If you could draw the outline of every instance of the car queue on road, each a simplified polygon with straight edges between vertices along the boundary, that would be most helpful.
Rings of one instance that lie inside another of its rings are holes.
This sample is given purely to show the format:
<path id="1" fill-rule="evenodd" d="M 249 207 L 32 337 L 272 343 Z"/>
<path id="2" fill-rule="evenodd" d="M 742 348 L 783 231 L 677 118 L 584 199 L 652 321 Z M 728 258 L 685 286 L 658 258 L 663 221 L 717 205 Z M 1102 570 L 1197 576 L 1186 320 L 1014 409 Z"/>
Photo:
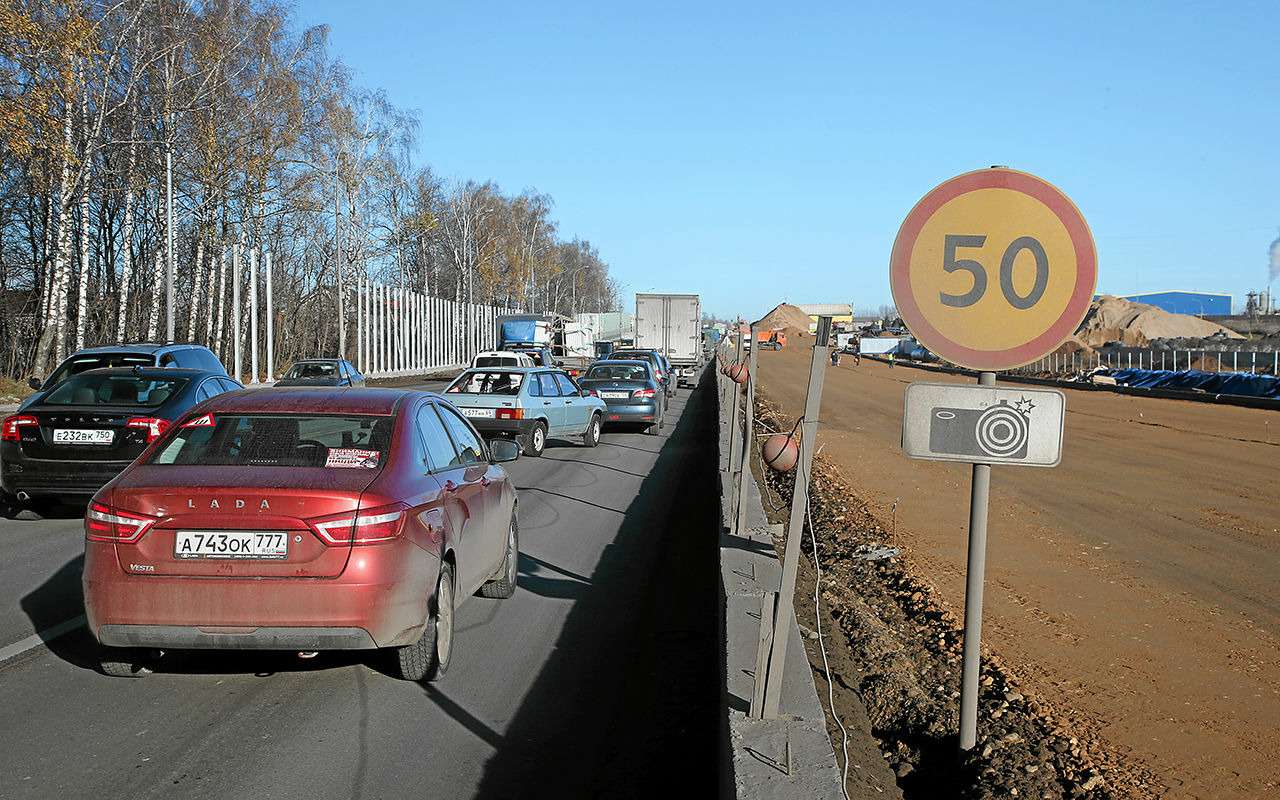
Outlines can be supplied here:
<path id="1" fill-rule="evenodd" d="M 659 355 L 631 351 L 594 362 L 579 384 L 563 370 L 545 366 L 467 368 L 442 394 L 410 389 L 366 389 L 356 369 L 342 359 L 303 360 L 290 371 L 301 386 L 242 387 L 220 368 L 159 367 L 155 346 L 74 356 L 16 414 L 4 418 L 0 450 L 0 489 L 21 506 L 86 499 L 83 585 L 88 628 L 100 646 L 99 669 L 115 677 L 147 674 L 166 650 L 289 650 L 306 657 L 328 650 L 363 650 L 384 655 L 392 673 L 409 681 L 443 677 L 452 657 L 455 607 L 472 594 L 502 599 L 514 594 L 519 551 L 516 494 L 503 465 L 523 454 L 540 457 L 551 438 L 572 438 L 594 448 L 608 424 L 638 423 L 653 435 L 664 425 L 668 388 L 658 376 Z"/>

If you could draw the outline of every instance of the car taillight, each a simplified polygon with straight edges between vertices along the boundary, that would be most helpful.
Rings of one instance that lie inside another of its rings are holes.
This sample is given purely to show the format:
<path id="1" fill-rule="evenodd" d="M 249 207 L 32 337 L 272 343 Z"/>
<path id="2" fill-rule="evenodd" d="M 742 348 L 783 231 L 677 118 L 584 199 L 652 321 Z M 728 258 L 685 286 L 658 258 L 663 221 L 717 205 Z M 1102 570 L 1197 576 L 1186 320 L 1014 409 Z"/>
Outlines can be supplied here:
<path id="1" fill-rule="evenodd" d="M 360 545 L 387 541 L 400 536 L 404 525 L 407 506 L 398 503 L 355 512 L 348 512 L 309 519 L 307 523 L 327 545 L 353 544 Z"/>
<path id="2" fill-rule="evenodd" d="M 495 414 L 496 419 L 511 420 L 519 420 L 523 419 L 523 408 L 497 408 Z"/>
<path id="3" fill-rule="evenodd" d="M 212 427 L 217 424 L 212 413 L 207 413 L 181 424 L 181 427 L 185 429 L 189 428 Z"/>
<path id="4" fill-rule="evenodd" d="M 654 389 L 642 389 L 634 391 L 633 395 L 634 398 L 653 398 L 656 393 Z"/>
<path id="5" fill-rule="evenodd" d="M 150 417 L 134 417 L 126 420 L 126 427 L 145 430 L 147 436 L 146 440 L 148 444 L 156 440 L 170 426 L 170 421 L 165 419 Z"/>
<path id="6" fill-rule="evenodd" d="M 18 414 L 5 417 L 0 428 L 0 440 L 5 441 L 20 442 L 20 432 L 19 428 L 25 426 L 38 426 L 39 422 L 34 416 Z"/>
<path id="7" fill-rule="evenodd" d="M 86 511 L 85 522 L 86 539 L 93 541 L 135 543 L 158 519 L 114 508 L 98 502 L 92 502 Z"/>

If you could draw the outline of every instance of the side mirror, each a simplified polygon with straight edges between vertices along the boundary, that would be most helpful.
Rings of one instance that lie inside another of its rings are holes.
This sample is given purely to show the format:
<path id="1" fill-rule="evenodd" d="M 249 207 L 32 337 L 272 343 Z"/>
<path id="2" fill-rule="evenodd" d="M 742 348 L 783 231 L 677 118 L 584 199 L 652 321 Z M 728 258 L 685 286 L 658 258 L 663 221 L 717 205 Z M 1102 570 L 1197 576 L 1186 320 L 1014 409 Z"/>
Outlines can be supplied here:
<path id="1" fill-rule="evenodd" d="M 43 385 L 40 379 L 35 377 L 31 377 L 28 381 L 28 385 L 31 389 L 35 390 L 39 390 Z"/>
<path id="2" fill-rule="evenodd" d="M 504 463 L 514 461 L 518 459 L 520 452 L 520 447 L 516 442 L 505 439 L 495 439 L 490 442 L 491 463 Z"/>

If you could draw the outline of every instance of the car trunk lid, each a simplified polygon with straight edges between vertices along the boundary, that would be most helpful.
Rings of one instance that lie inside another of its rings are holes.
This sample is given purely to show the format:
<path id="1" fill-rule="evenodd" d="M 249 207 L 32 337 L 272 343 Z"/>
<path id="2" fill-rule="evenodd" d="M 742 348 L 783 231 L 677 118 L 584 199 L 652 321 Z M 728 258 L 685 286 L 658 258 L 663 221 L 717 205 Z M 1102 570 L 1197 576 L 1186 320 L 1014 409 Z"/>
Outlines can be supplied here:
<path id="1" fill-rule="evenodd" d="M 306 521 L 357 510 L 363 492 L 377 475 L 368 470 L 309 467 L 136 465 L 113 488 L 111 504 L 121 510 L 158 519 L 136 543 L 117 543 L 117 555 L 124 571 L 147 575 L 300 578 L 333 577 L 342 574 L 350 554 L 351 543 L 328 544 Z M 277 552 L 265 557 L 232 552 L 247 534 L 265 534 L 256 546 Z M 184 544 L 184 555 L 175 551 L 181 537 Z M 193 556 L 189 549 L 213 551 Z"/>

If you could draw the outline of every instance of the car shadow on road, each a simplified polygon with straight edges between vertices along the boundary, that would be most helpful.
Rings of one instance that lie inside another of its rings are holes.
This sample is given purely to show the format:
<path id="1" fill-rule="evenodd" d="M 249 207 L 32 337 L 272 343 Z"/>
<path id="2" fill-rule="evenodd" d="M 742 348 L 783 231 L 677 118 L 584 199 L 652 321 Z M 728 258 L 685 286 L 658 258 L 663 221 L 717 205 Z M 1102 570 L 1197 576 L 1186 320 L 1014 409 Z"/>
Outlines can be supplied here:
<path id="1" fill-rule="evenodd" d="M 530 582 L 544 570 L 565 576 L 557 590 L 572 589 L 574 601 L 552 651 L 501 736 L 452 702 L 436 687 L 424 686 L 427 698 L 498 751 L 486 762 L 476 797 L 651 797 L 659 792 L 706 798 L 717 793 L 720 686 L 717 679 L 717 497 L 715 493 L 714 400 L 706 390 L 694 394 L 667 439 L 654 439 L 661 446 L 654 465 L 626 510 L 604 509 L 623 516 L 619 530 L 588 577 L 522 555 L 520 587 L 534 592 L 546 587 Z"/>

